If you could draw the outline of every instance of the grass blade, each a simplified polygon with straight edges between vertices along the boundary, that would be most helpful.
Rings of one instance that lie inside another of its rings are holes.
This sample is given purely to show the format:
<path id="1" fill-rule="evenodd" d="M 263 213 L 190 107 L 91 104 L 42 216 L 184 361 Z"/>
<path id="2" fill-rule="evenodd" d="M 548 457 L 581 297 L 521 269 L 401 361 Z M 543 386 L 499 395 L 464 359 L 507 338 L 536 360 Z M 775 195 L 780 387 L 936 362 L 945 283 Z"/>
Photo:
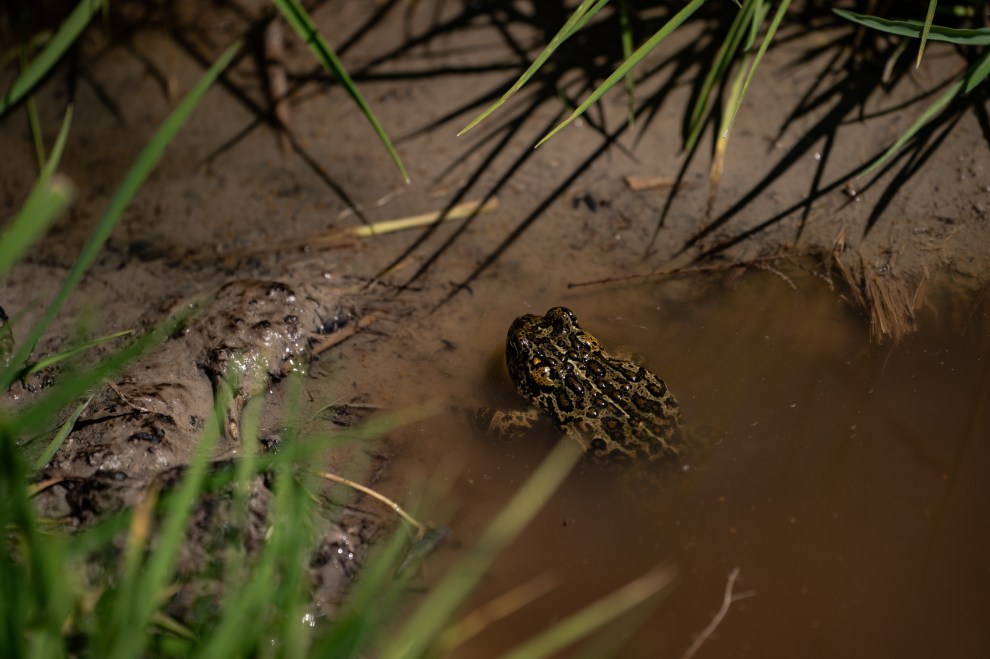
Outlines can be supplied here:
<path id="1" fill-rule="evenodd" d="M 53 182 L 52 177 L 57 167 L 64 149 L 73 114 L 71 104 L 67 109 L 60 131 L 53 146 L 52 153 L 43 166 L 39 176 L 21 211 L 9 225 L 0 238 L 0 281 L 4 278 L 11 268 L 46 230 L 71 200 L 73 189 L 68 179 L 62 178 Z"/>
<path id="2" fill-rule="evenodd" d="M 569 616 L 549 629 L 506 654 L 503 659 L 538 659 L 553 655 L 579 640 L 588 636 L 672 585 L 676 577 L 676 570 L 671 567 L 661 567 L 650 572 Z"/>
<path id="3" fill-rule="evenodd" d="M 767 50 L 790 4 L 790 0 L 784 0 L 778 7 L 770 26 L 747 74 L 741 90 L 729 113 L 729 117 L 725 124 L 725 128 L 720 135 L 721 139 L 727 140 L 736 116 L 744 99 L 749 86 L 761 61 Z"/>
<path id="4" fill-rule="evenodd" d="M 125 347 L 101 361 L 98 367 L 67 374 L 61 377 L 57 387 L 50 388 L 44 397 L 23 409 L 14 419 L 14 425 L 23 436 L 39 432 L 50 427 L 51 421 L 68 405 L 102 380 L 119 371 L 132 361 L 163 341 L 181 326 L 186 317 L 180 317 L 168 320 Z"/>
<path id="5" fill-rule="evenodd" d="M 207 422 L 194 457 L 182 481 L 167 502 L 165 516 L 158 530 L 154 549 L 142 566 L 139 560 L 148 538 L 142 533 L 133 533 L 125 552 L 125 575 L 121 584 L 112 618 L 109 622 L 103 655 L 115 659 L 125 659 L 139 655 L 148 638 L 147 629 L 159 606 L 180 548 L 185 540 L 186 523 L 193 510 L 195 501 L 201 491 L 206 478 L 210 455 L 219 437 L 219 419 L 227 417 L 219 399 L 214 414 Z M 148 506 L 140 504 L 134 513 L 135 517 L 146 514 L 150 523 L 151 509 L 155 494 L 151 492 Z"/>
<path id="6" fill-rule="evenodd" d="M 80 354 L 91 348 L 112 340 L 133 334 L 135 330 L 126 330 L 87 341 L 67 349 L 45 357 L 39 360 L 25 369 L 19 377 L 27 377 L 37 372 Z"/>
<path id="7" fill-rule="evenodd" d="M 709 99 L 716 82 L 722 79 L 730 66 L 742 40 L 756 4 L 753 0 L 747 0 L 746 4 L 738 12 L 713 62 L 700 89 L 692 111 L 689 123 L 689 133 L 685 143 L 685 151 L 691 152 L 700 136 L 704 123 L 705 111 L 709 104 Z"/>
<path id="8" fill-rule="evenodd" d="M 69 594 L 70 582 L 65 576 L 64 544 L 60 539 L 46 536 L 39 531 L 29 498 L 26 474 L 15 439 L 14 426 L 0 416 L 0 528 L 4 531 L 5 547 L 0 554 L 0 656 L 9 657 L 36 656 L 65 656 L 57 639 L 62 639 L 61 630 L 69 614 L 72 598 Z"/>
<path id="9" fill-rule="evenodd" d="M 920 67 L 921 62 L 924 50 L 932 24 L 933 18 L 937 3 L 937 0 L 930 0 L 930 2 L 920 40 L 919 48 L 916 63 L 916 68 Z"/>
<path id="10" fill-rule="evenodd" d="M 502 105 L 526 83 L 544 64 L 558 47 L 578 30 L 606 4 L 609 0 L 583 0 L 562 27 L 527 69 L 501 98 L 479 115 L 456 135 L 460 136 L 466 133 L 477 125 Z"/>
<path id="11" fill-rule="evenodd" d="M 306 43 L 325 69 L 337 78 L 372 126 L 385 147 L 406 183 L 411 182 L 408 174 L 397 152 L 388 136 L 335 53 L 317 29 L 310 16 L 297 0 L 275 0 L 276 6 L 300 38 Z"/>
<path id="12" fill-rule="evenodd" d="M 537 148 L 579 117 L 593 104 L 599 100 L 606 92 L 619 82 L 647 55 L 694 13 L 707 0 L 692 0 L 684 7 L 647 41 L 628 58 L 584 101 L 562 122 L 552 130 L 537 143 Z"/>
<path id="13" fill-rule="evenodd" d="M 924 35 L 925 24 L 919 21 L 909 20 L 890 20 L 868 15 L 858 14 L 847 10 L 833 9 L 834 13 L 845 19 L 866 27 L 887 33 L 915 38 L 920 38 Z M 968 29 L 949 28 L 935 25 L 931 25 L 927 36 L 927 40 L 948 42 L 958 45 L 966 45 L 985 46 L 990 45 L 990 28 Z"/>
<path id="14" fill-rule="evenodd" d="M 868 167 L 860 175 L 867 175 L 882 164 L 909 140 L 954 98 L 960 93 L 964 86 L 964 79 L 960 78 L 956 81 L 934 102 L 917 119 L 891 146 Z"/>
<path id="15" fill-rule="evenodd" d="M 82 412 L 86 409 L 92 399 L 92 395 L 77 406 L 63 424 L 47 446 L 42 454 L 35 462 L 34 467 L 37 470 L 43 469 L 56 453 L 68 436 Z"/>
<path id="16" fill-rule="evenodd" d="M 486 529 L 471 552 L 454 567 L 423 600 L 406 624 L 383 650 L 379 656 L 389 659 L 420 656 L 438 634 L 456 608 L 460 605 L 497 555 L 535 515 L 568 474 L 581 456 L 579 449 L 571 441 L 565 440 L 560 442 Z"/>
<path id="17" fill-rule="evenodd" d="M 990 74 L 990 52 L 983 55 L 970 69 L 964 76 L 964 84 L 962 94 L 968 94 L 977 86 L 987 79 Z"/>
<path id="18" fill-rule="evenodd" d="M 0 116 L 4 115 L 9 109 L 15 105 L 38 84 L 59 60 L 65 52 L 78 38 L 91 19 L 105 4 L 103 0 L 80 0 L 79 3 L 46 46 L 18 77 L 0 100 Z"/>
<path id="19" fill-rule="evenodd" d="M 61 175 L 48 178 L 39 178 L 20 212 L 0 238 L 0 280 L 4 277 L 26 251 L 47 229 L 69 204 L 74 194 L 74 189 L 69 180 Z M 7 371 L 16 372 L 15 364 L 21 364 L 26 354 L 18 360 L 12 357 Z M 4 388 L 8 387 L 10 382 L 4 382 Z"/>
<path id="20" fill-rule="evenodd" d="M 166 148 L 184 124 L 207 90 L 226 67 L 241 47 L 241 43 L 237 42 L 218 58 L 195 86 L 163 123 L 149 143 L 144 148 L 128 171 L 68 275 L 43 316 L 19 347 L 0 383 L 0 388 L 7 388 L 13 382 L 11 378 L 16 369 L 25 362 L 34 349 L 40 337 L 53 320 L 98 254 L 122 214 L 162 156 Z"/>

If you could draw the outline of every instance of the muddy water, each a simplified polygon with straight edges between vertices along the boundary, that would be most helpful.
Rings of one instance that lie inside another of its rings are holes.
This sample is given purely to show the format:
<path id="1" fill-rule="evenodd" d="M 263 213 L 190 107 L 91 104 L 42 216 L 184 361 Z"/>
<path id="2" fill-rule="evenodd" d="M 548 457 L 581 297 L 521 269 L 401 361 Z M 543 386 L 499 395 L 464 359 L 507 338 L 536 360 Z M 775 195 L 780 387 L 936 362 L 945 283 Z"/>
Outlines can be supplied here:
<path id="1" fill-rule="evenodd" d="M 680 657 L 720 607 L 728 573 L 740 569 L 735 591 L 754 594 L 734 604 L 699 656 L 917 656 L 985 656 L 990 649 L 990 515 L 990 337 L 986 315 L 970 316 L 962 333 L 957 321 L 925 311 L 922 332 L 896 347 L 871 345 L 865 323 L 819 281 L 804 279 L 796 292 L 771 275 L 749 275 L 729 290 L 716 286 L 689 298 L 676 285 L 581 294 L 554 301 L 573 307 L 584 327 L 610 345 L 640 354 L 678 396 L 687 423 L 715 427 L 721 440 L 684 469 L 634 477 L 582 464 L 485 578 L 471 605 L 476 606 L 543 574 L 558 584 L 549 594 L 491 626 L 460 649 L 459 657 L 497 656 L 529 636 L 662 563 L 676 566 L 680 579 L 624 647 L 622 656 Z M 501 445 L 473 430 L 455 410 L 409 431 L 399 439 L 407 446 L 395 467 L 429 472 L 451 490 L 444 500 L 454 538 L 426 573 L 434 577 L 472 541 L 551 447 L 557 436 L 536 436 Z M 434 328 L 448 343 L 424 342 L 429 354 L 414 365 L 398 366 L 400 389 L 422 393 L 436 387 L 452 405 L 514 405 L 516 394 L 498 363 L 497 348 L 512 317 L 537 307 L 516 308 L 510 302 L 464 313 L 455 326 Z"/>

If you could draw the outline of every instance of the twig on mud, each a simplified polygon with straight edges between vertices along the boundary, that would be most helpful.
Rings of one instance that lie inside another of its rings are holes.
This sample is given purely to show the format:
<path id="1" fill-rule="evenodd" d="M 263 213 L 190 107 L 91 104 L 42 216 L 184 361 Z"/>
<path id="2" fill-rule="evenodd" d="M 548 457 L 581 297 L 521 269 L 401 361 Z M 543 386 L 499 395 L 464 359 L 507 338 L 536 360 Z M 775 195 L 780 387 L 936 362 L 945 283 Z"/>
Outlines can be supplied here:
<path id="1" fill-rule="evenodd" d="M 483 203 L 475 201 L 465 202 L 454 206 L 444 213 L 439 211 L 426 213 L 397 219 L 378 222 L 368 225 L 353 227 L 343 230 L 347 235 L 355 237 L 370 237 L 429 225 L 439 221 L 448 221 L 467 218 L 477 214 L 491 212 L 497 209 L 499 204 L 497 198 L 491 197 Z"/>
<path id="2" fill-rule="evenodd" d="M 727 580 L 722 605 L 711 621 L 701 633 L 697 636 L 692 644 L 682 656 L 681 659 L 690 659 L 700 648 L 703 643 L 711 636 L 727 614 L 730 607 L 734 602 L 754 596 L 756 591 L 751 591 L 735 594 L 732 591 L 741 569 L 737 566 L 730 573 Z"/>
<path id="3" fill-rule="evenodd" d="M 572 282 L 567 284 L 567 288 L 574 288 L 594 285 L 607 284 L 653 277 L 663 277 L 687 274 L 724 271 L 739 268 L 756 268 L 766 270 L 783 278 L 789 285 L 794 286 L 791 280 L 778 271 L 772 268 L 772 264 L 782 260 L 791 261 L 795 257 L 805 255 L 801 252 L 789 254 L 777 254 L 740 261 L 725 263 L 698 265 L 690 265 L 665 270 L 660 269 L 649 272 L 610 277 L 582 282 Z"/>
<path id="4" fill-rule="evenodd" d="M 416 540 L 424 537 L 428 530 L 426 526 L 419 522 L 406 512 L 399 504 L 382 494 L 368 487 L 346 478 L 329 472 L 315 472 L 320 477 L 344 485 L 367 495 L 377 500 L 390 508 L 406 521 L 412 525 L 417 529 Z"/>
<path id="5" fill-rule="evenodd" d="M 48 489 L 69 479 L 63 476 L 59 476 L 35 483 L 31 484 L 28 489 L 28 493 L 29 497 L 33 497 Z"/>
<path id="6" fill-rule="evenodd" d="M 339 329 L 328 335 L 324 336 L 315 343 L 311 349 L 311 354 L 315 356 L 320 354 L 349 338 L 375 321 L 380 315 L 376 313 L 372 312 L 363 316 L 354 323 Z M 283 367 L 283 376 L 294 368 L 293 362 L 287 362 Z"/>

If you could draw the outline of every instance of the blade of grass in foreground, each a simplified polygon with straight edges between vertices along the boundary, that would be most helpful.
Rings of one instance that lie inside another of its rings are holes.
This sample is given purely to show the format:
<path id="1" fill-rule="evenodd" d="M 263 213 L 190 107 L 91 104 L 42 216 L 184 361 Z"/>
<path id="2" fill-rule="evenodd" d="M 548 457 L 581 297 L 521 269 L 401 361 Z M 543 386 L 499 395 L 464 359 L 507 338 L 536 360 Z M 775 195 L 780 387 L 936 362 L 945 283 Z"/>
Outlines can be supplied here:
<path id="1" fill-rule="evenodd" d="M 492 522 L 469 552 L 423 600 L 401 630 L 385 644 L 380 656 L 388 659 L 420 656 L 436 638 L 455 610 L 464 600 L 501 550 L 509 543 L 536 514 L 569 473 L 581 456 L 581 452 L 573 442 L 565 440 L 560 442 Z"/>
<path id="2" fill-rule="evenodd" d="M 102 648 L 95 655 L 119 659 L 139 656 L 148 639 L 148 626 L 161 603 L 179 551 L 185 540 L 185 527 L 206 478 L 213 447 L 219 439 L 218 419 L 227 418 L 222 399 L 218 401 L 214 413 L 206 424 L 194 457 L 177 489 L 167 501 L 165 516 L 157 532 L 154 548 L 144 561 L 140 560 L 147 543 L 147 529 L 151 522 L 152 506 L 139 504 L 134 513 L 134 522 L 124 555 L 125 565 L 123 578 L 110 609 L 111 617 L 106 621 L 106 629 L 100 629 Z"/>
<path id="3" fill-rule="evenodd" d="M 64 541 L 40 533 L 31 508 L 26 472 L 15 439 L 15 426 L 0 416 L 0 526 L 5 536 L 4 548 L 0 553 L 0 657 L 50 657 L 65 656 L 61 641 L 63 628 L 74 602 L 71 592 L 71 581 L 65 573 Z"/>
<path id="4" fill-rule="evenodd" d="M 141 152 L 125 176 L 75 263 L 42 318 L 20 345 L 0 383 L 0 389 L 7 389 L 13 381 L 11 376 L 29 357 L 41 336 L 53 320 L 98 254 L 122 214 L 159 161 L 168 145 L 182 127 L 205 93 L 230 62 L 242 45 L 238 41 L 219 57 L 195 86 L 163 123 L 154 136 Z"/>
<path id="5" fill-rule="evenodd" d="M 54 220 L 68 204 L 72 195 L 72 187 L 68 179 L 63 178 L 52 180 L 65 146 L 72 117 L 72 105 L 67 110 L 59 133 L 53 146 L 52 152 L 41 171 L 38 178 L 21 211 L 9 225 L 0 238 L 0 281 L 4 278 L 14 264 L 19 261 L 29 247 L 40 238 Z"/>
<path id="6" fill-rule="evenodd" d="M 74 194 L 74 189 L 68 178 L 61 176 L 56 176 L 36 183 L 22 209 L 0 241 L 0 280 L 4 277 L 24 253 L 30 245 L 34 243 L 64 210 L 69 204 Z M 16 362 L 12 356 L 11 366 Z M 10 384 L 4 382 L 4 389 Z M 17 369 L 7 367 L 12 372 Z"/>
<path id="7" fill-rule="evenodd" d="M 36 86 L 59 60 L 65 52 L 78 38 L 91 19 L 105 4 L 103 0 L 80 0 L 79 3 L 46 46 L 18 77 L 0 100 L 0 116 L 2 116 Z"/>
<path id="8" fill-rule="evenodd" d="M 81 403 L 73 410 L 46 447 L 41 456 L 35 461 L 34 468 L 40 470 L 52 459 L 67 437 L 81 414 L 92 400 L 92 396 L 89 396 L 86 400 Z"/>
<path id="9" fill-rule="evenodd" d="M 121 370 L 128 364 L 175 332 L 186 317 L 182 316 L 168 320 L 141 336 L 136 340 L 101 361 L 97 367 L 73 372 L 61 376 L 57 386 L 49 388 L 44 396 L 24 409 L 14 417 L 13 425 L 20 435 L 27 435 L 46 429 L 65 407 L 104 379 Z"/>
<path id="10" fill-rule="evenodd" d="M 86 351 L 103 343 L 119 338 L 133 334 L 135 330 L 125 330 L 87 341 L 51 355 L 46 356 L 28 367 L 23 372 L 22 377 L 26 377 L 32 374 L 76 356 Z"/>
<path id="11" fill-rule="evenodd" d="M 545 631 L 506 654 L 504 659 L 537 659 L 549 656 L 592 634 L 624 614 L 662 592 L 674 583 L 677 571 L 672 567 L 661 567 L 650 572 L 569 616 Z"/>
<path id="12" fill-rule="evenodd" d="M 307 44 L 325 69 L 336 77 L 370 123 L 390 155 L 405 182 L 410 183 L 408 174 L 388 136 L 335 53 L 317 29 L 310 16 L 297 0 L 275 0 L 274 4 L 303 41 Z"/>
<path id="13" fill-rule="evenodd" d="M 628 58 L 584 101 L 572 112 L 570 116 L 553 129 L 536 144 L 537 148 L 579 117 L 593 104 L 599 100 L 606 92 L 619 82 L 644 58 L 668 36 L 689 18 L 707 0 L 693 0 L 685 6 L 648 40 Z"/>

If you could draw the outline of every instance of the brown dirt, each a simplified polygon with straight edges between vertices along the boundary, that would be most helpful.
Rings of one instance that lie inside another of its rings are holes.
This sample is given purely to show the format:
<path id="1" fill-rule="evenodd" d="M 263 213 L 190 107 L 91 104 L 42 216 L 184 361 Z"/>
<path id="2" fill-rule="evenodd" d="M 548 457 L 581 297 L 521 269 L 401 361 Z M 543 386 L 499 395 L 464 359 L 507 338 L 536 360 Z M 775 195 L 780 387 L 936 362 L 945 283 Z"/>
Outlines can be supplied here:
<path id="1" fill-rule="evenodd" d="M 990 281 L 990 162 L 984 91 L 950 117 L 951 130 L 939 131 L 877 179 L 859 180 L 855 196 L 840 178 L 885 148 L 922 110 L 903 102 L 930 91 L 965 65 L 954 49 L 933 42 L 919 71 L 902 65 L 890 86 L 879 84 L 881 56 L 852 65 L 841 51 L 855 36 L 838 21 L 787 29 L 757 75 L 733 130 L 724 172 L 709 212 L 708 135 L 698 156 L 685 167 L 681 130 L 698 74 L 714 47 L 701 33 L 714 12 L 676 34 L 643 64 L 637 94 L 639 121 L 629 129 L 622 92 L 612 93 L 583 119 L 534 152 L 531 145 L 569 110 L 603 76 L 600 59 L 586 60 L 589 48 L 618 41 L 601 27 L 575 50 L 564 49 L 543 75 L 476 130 L 459 139 L 454 135 L 516 77 L 563 16 L 539 3 L 327 2 L 313 12 L 401 153 L 413 182 L 406 186 L 347 95 L 322 72 L 296 37 L 286 36 L 285 61 L 290 91 L 291 141 L 281 137 L 268 102 L 260 36 L 273 11 L 267 3 L 119 5 L 107 30 L 92 29 L 36 96 L 46 144 L 51 144 L 69 99 L 76 112 L 61 170 L 73 181 L 79 197 L 48 238 L 0 286 L 0 303 L 22 328 L 39 315 L 140 149 L 209 62 L 237 36 L 249 39 L 241 57 L 206 97 L 129 208 L 62 320 L 38 348 L 44 354 L 64 343 L 80 313 L 94 317 L 94 334 L 145 325 L 175 301 L 239 278 L 316 281 L 346 277 L 382 280 L 361 306 L 378 314 L 369 331 L 322 357 L 309 384 L 313 408 L 358 400 L 392 408 L 437 397 L 455 406 L 511 403 L 514 393 L 491 367 L 511 318 L 562 304 L 574 307 L 585 323 L 671 364 L 659 370 L 697 417 L 718 414 L 702 401 L 720 360 L 680 361 L 664 347 L 690 345 L 705 329 L 684 325 L 715 301 L 734 312 L 735 326 L 761 333 L 753 316 L 767 313 L 766 300 L 819 313 L 845 342 L 835 353 L 875 354 L 860 338 L 895 336 L 944 318 L 918 311 L 932 300 L 965 318 Z M 455 203 L 495 196 L 497 211 L 425 230 L 356 240 L 332 250 L 285 250 L 239 258 L 239 252 L 318 236 L 335 229 L 444 209 Z M 9 218 L 21 207 L 36 173 L 34 151 L 23 109 L 0 119 L 0 217 Z M 449 443 L 465 441 L 444 423 L 421 426 L 400 439 L 406 465 L 382 483 L 401 499 Z M 761 287 L 791 291 L 732 303 L 737 274 L 757 271 Z M 673 179 L 683 171 L 682 184 L 672 198 L 670 186 L 633 190 L 626 177 Z M 524 475 L 518 468 L 505 480 L 468 466 L 465 478 L 494 479 L 510 489 Z M 481 505 L 455 534 L 469 539 L 487 513 Z M 689 603 L 692 630 L 703 628 L 708 600 Z M 721 271 L 719 279 L 668 275 L 698 271 Z M 651 273 L 651 277 L 574 287 L 578 284 Z M 820 345 L 814 336 L 796 335 L 793 344 Z M 664 12 L 656 11 L 642 34 L 655 28 Z M 463 467 L 474 458 L 444 456 Z"/>

